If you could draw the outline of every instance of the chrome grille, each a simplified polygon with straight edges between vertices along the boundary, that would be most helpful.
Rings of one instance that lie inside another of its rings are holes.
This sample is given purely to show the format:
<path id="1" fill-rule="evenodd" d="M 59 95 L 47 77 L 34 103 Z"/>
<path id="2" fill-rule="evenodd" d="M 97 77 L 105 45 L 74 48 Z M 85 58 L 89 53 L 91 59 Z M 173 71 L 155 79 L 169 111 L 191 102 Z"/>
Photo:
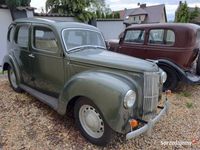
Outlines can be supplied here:
<path id="1" fill-rule="evenodd" d="M 143 115 L 146 115 L 151 113 L 156 112 L 157 104 L 158 106 L 159 92 L 160 76 L 159 72 L 145 72 L 144 75 L 144 92 L 143 109 Z"/>

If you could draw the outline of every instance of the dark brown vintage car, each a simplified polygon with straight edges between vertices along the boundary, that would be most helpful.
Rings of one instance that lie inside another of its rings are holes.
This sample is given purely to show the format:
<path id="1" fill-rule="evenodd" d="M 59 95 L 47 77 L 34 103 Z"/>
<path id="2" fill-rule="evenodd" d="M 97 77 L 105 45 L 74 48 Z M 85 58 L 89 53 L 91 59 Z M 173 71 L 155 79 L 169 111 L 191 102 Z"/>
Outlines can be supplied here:
<path id="1" fill-rule="evenodd" d="M 187 83 L 196 83 L 196 84 L 200 83 L 200 62 L 199 58 L 200 38 L 200 26 L 194 24 L 184 23 L 186 24 L 170 23 L 164 24 L 153 24 L 133 25 L 125 29 L 125 31 L 120 34 L 118 41 L 111 40 L 107 42 L 109 50 L 128 55 L 145 59 L 156 60 L 158 65 L 166 72 L 168 76 L 167 80 L 164 85 L 164 89 L 176 89 L 177 85 L 179 81 L 183 81 Z"/>

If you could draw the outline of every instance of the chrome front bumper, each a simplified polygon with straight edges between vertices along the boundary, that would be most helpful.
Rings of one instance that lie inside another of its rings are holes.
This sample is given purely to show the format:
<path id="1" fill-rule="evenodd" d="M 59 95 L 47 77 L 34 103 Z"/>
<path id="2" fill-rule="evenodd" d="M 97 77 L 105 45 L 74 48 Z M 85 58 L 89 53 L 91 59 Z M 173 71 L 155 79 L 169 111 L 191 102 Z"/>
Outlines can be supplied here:
<path id="1" fill-rule="evenodd" d="M 165 100 L 164 107 L 159 113 L 156 117 L 151 120 L 146 124 L 142 127 L 136 130 L 130 132 L 126 134 L 126 139 L 128 140 L 136 137 L 143 133 L 148 132 L 150 134 L 152 129 L 155 124 L 155 123 L 159 121 L 163 115 L 167 114 L 167 113 L 169 109 L 169 103 L 170 102 L 166 101 Z"/>

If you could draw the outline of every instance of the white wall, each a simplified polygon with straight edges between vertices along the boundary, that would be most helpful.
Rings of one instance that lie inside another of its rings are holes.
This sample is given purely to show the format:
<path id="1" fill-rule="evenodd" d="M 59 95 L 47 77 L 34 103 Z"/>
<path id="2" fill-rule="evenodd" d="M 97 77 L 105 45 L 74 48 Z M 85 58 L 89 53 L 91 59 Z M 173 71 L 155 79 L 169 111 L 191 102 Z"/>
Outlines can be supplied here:
<path id="1" fill-rule="evenodd" d="M 7 51 L 7 34 L 8 28 L 11 22 L 12 22 L 11 13 L 10 15 L 10 10 L 8 9 L 0 9 L 0 67 L 2 64 L 3 58 Z"/>
<path id="2" fill-rule="evenodd" d="M 113 39 L 118 39 L 119 34 L 123 31 L 124 31 L 125 27 L 125 25 L 124 25 L 122 20 L 111 20 L 113 21 L 109 20 L 108 21 L 106 20 L 97 20 L 97 28 L 99 28 L 102 33 L 103 33 L 104 37 L 106 40 Z"/>

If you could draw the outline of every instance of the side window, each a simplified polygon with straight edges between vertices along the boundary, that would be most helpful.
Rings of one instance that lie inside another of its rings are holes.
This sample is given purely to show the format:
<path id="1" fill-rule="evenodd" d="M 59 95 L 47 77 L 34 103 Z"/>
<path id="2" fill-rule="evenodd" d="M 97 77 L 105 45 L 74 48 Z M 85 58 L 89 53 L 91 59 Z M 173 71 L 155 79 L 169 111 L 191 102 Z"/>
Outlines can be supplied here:
<path id="1" fill-rule="evenodd" d="M 27 47 L 28 45 L 29 30 L 29 26 L 27 25 L 23 25 L 19 27 L 16 34 L 17 34 L 16 37 L 16 43 L 20 45 L 20 46 Z"/>
<path id="2" fill-rule="evenodd" d="M 164 44 L 164 29 L 154 29 L 150 31 L 149 34 L 149 41 L 147 41 L 151 44 Z"/>
<path id="3" fill-rule="evenodd" d="M 166 35 L 167 33 L 165 43 L 167 45 L 174 45 L 175 41 L 175 35 L 173 31 L 171 30 L 166 30 Z"/>
<path id="4" fill-rule="evenodd" d="M 172 30 L 156 29 L 152 29 L 154 30 L 150 30 L 149 34 L 149 38 L 148 43 L 151 44 L 163 45 L 167 45 L 169 46 L 174 44 L 175 42 L 175 34 Z"/>
<path id="5" fill-rule="evenodd" d="M 46 27 L 34 27 L 34 46 L 36 49 L 45 50 L 51 52 L 56 52 L 58 49 L 58 47 L 56 39 L 54 32 L 50 29 Z"/>
<path id="6" fill-rule="evenodd" d="M 14 26 L 11 26 L 8 31 L 7 38 L 8 41 L 12 42 L 14 34 Z"/>
<path id="7" fill-rule="evenodd" d="M 128 42 L 139 43 L 144 43 L 144 32 L 145 34 L 144 30 L 127 30 L 124 40 L 124 42 Z"/>

